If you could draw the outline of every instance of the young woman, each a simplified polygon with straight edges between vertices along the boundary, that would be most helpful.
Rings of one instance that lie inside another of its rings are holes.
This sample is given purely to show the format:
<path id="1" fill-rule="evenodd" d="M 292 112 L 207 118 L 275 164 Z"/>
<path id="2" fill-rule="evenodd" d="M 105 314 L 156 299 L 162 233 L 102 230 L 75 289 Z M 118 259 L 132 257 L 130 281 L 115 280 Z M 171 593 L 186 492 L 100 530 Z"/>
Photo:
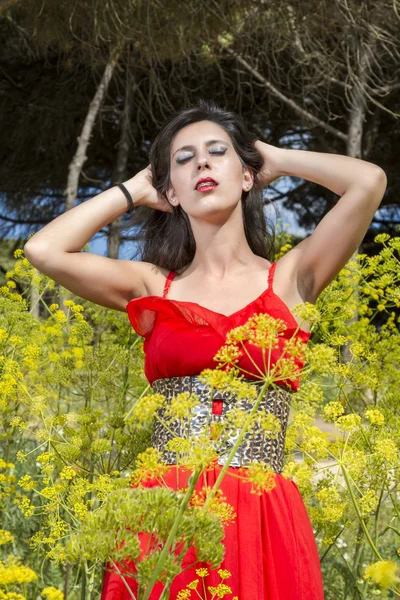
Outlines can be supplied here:
<path id="1" fill-rule="evenodd" d="M 386 176 L 382 168 L 368 162 L 339 155 L 276 148 L 257 140 L 234 114 L 202 100 L 195 106 L 178 112 L 165 123 L 151 149 L 149 166 L 119 187 L 113 187 L 55 219 L 27 241 L 24 252 L 32 264 L 75 294 L 104 306 L 127 312 L 134 329 L 145 339 L 145 373 L 154 390 L 169 398 L 182 391 L 195 391 L 205 400 L 191 421 L 192 432 L 227 409 L 223 397 L 212 397 L 197 376 L 203 369 L 217 367 L 213 359 L 229 330 L 243 324 L 254 314 L 265 313 L 285 321 L 287 336 L 296 335 L 306 344 L 310 335 L 307 323 L 299 323 L 290 310 L 301 302 L 315 303 L 320 293 L 337 275 L 361 243 L 386 188 Z M 282 429 L 277 440 L 245 437 L 220 487 L 238 517 L 226 527 L 224 560 L 221 566 L 232 574 L 225 582 L 240 600 L 322 600 L 323 588 L 318 553 L 309 517 L 295 482 L 281 476 L 285 433 L 292 390 L 299 389 L 296 378 L 280 389 L 266 392 L 261 409 L 279 417 Z M 321 220 L 314 232 L 279 260 L 273 263 L 273 236 L 269 233 L 263 210 L 262 188 L 282 175 L 299 177 L 323 185 L 341 197 L 333 209 Z M 145 244 L 141 261 L 115 260 L 80 251 L 93 235 L 127 210 L 130 196 L 135 206 L 146 205 L 154 209 L 144 226 Z M 267 461 L 276 473 L 274 489 L 261 495 L 250 494 L 250 486 L 231 476 L 250 461 Z M 129 593 L 118 574 L 106 571 L 101 600 L 129 599 Z M 189 549 L 184 572 L 176 577 L 170 589 L 170 598 L 176 598 L 183 587 L 198 577 L 195 553 Z M 174 453 L 164 451 L 163 458 L 172 467 L 166 482 L 173 488 L 177 486 Z M 162 451 L 169 436 L 158 427 L 154 431 L 152 445 Z M 205 475 L 208 485 L 214 484 L 224 462 L 222 456 Z M 256 380 L 253 363 L 244 356 L 238 364 L 248 372 L 247 380 Z M 217 570 L 209 570 L 205 587 L 221 582 Z M 256 347 L 249 345 L 247 349 L 256 364 L 263 365 Z M 158 583 L 150 599 L 159 598 L 162 586 Z M 178 487 L 183 488 L 188 478 L 183 474 Z M 133 578 L 129 583 L 133 592 L 137 589 Z M 202 476 L 195 489 L 205 485 Z"/>

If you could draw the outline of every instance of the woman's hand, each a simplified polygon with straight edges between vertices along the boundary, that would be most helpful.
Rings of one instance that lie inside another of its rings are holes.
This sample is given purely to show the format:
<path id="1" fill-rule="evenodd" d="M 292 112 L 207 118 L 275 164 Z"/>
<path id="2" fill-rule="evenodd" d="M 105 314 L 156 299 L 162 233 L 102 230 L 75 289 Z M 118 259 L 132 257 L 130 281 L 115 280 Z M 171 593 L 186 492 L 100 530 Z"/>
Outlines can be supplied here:
<path id="1" fill-rule="evenodd" d="M 145 205 L 157 210 L 173 213 L 173 208 L 165 196 L 164 196 L 155 189 L 152 183 L 152 178 L 151 165 L 148 165 L 146 168 L 140 171 L 133 177 L 124 183 L 124 184 L 132 195 L 134 204 L 134 206 Z"/>
<path id="2" fill-rule="evenodd" d="M 285 150 L 257 140 L 254 145 L 255 149 L 260 153 L 264 160 L 264 163 L 258 175 L 258 182 L 260 186 L 264 187 L 283 175 L 283 172 L 281 168 L 282 160 L 282 156 Z"/>

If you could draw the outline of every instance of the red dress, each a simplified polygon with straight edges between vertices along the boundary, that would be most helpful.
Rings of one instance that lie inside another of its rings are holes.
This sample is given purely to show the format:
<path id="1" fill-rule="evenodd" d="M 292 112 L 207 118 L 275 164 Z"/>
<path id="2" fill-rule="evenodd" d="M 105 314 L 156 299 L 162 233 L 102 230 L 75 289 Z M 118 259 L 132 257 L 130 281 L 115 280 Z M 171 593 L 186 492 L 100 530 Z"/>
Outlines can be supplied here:
<path id="1" fill-rule="evenodd" d="M 204 598 L 202 589 L 223 583 L 231 588 L 232 592 L 223 597 L 229 600 L 319 600 L 324 598 L 322 577 L 318 552 L 310 520 L 296 483 L 276 472 L 274 489 L 259 495 L 250 493 L 251 486 L 228 474 L 237 473 L 238 467 L 229 466 L 220 488 L 237 515 L 235 521 L 225 525 L 224 545 L 226 549 L 223 563 L 215 570 L 208 568 L 209 575 L 204 578 L 205 587 L 197 587 L 204 600 L 211 600 L 211 592 Z M 233 328 L 243 324 L 254 314 L 265 313 L 283 320 L 287 326 L 284 336 L 290 338 L 299 327 L 288 307 L 273 291 L 273 279 L 276 263 L 273 263 L 269 271 L 267 287 L 260 296 L 243 308 L 228 316 L 215 312 L 196 303 L 167 299 L 166 295 L 175 273 L 171 271 L 167 278 L 163 297 L 149 296 L 131 300 L 127 306 L 128 316 L 135 331 L 144 338 L 145 374 L 151 385 L 157 379 L 197 375 L 205 368 L 216 368 L 217 364 L 213 359 L 219 348 L 224 344 L 226 333 Z M 130 596 L 118 574 L 105 571 L 101 600 L 129 600 Z M 200 578 L 196 570 L 209 565 L 198 563 L 176 577 L 171 587 L 169 599 L 176 599 L 179 592 L 189 583 Z M 222 467 L 217 464 L 205 474 L 208 485 L 212 487 Z M 177 489 L 176 466 L 172 465 L 165 479 L 169 487 Z M 196 563 L 195 550 L 189 549 L 182 567 Z M 249 372 L 255 368 L 245 354 L 238 364 Z M 191 473 L 180 468 L 179 488 L 183 488 Z M 253 360 L 262 367 L 261 357 L 254 346 L 249 345 Z M 157 583 L 149 600 L 157 600 L 163 588 L 162 583 Z M 299 329 L 296 334 L 306 344 L 311 333 Z M 228 570 L 232 575 L 222 582 L 218 569 Z M 136 596 L 137 587 L 135 579 L 129 579 L 129 585 Z M 300 386 L 297 378 L 288 384 L 295 391 Z M 195 488 L 200 491 L 204 484 L 203 474 Z M 158 485 L 156 480 L 144 483 L 147 488 Z M 219 410 L 218 401 L 214 401 L 213 413 Z M 193 589 L 189 598 L 200 598 Z M 271 358 L 278 359 L 280 347 Z M 146 548 L 146 539 L 142 539 L 142 548 Z"/>

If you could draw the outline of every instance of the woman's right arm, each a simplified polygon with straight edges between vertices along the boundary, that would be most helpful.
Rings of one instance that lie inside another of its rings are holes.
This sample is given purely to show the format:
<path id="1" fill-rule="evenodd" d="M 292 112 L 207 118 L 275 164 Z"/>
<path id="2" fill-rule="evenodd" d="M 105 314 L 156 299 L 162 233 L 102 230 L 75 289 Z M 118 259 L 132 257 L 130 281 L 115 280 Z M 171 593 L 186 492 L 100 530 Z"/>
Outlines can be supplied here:
<path id="1" fill-rule="evenodd" d="M 112 259 L 81 250 L 97 232 L 126 212 L 128 208 L 128 203 L 122 191 L 117 187 L 113 187 L 73 208 L 56 218 L 31 237 L 24 246 L 24 254 L 31 264 L 70 291 L 97 304 L 125 312 L 127 302 L 132 298 L 146 295 L 146 282 L 151 275 L 150 271 L 154 266 L 150 263 L 130 260 Z M 166 201 L 159 195 L 151 184 L 151 173 L 148 167 L 124 184 L 133 197 L 134 206 L 145 204 L 161 210 L 172 210 Z"/>

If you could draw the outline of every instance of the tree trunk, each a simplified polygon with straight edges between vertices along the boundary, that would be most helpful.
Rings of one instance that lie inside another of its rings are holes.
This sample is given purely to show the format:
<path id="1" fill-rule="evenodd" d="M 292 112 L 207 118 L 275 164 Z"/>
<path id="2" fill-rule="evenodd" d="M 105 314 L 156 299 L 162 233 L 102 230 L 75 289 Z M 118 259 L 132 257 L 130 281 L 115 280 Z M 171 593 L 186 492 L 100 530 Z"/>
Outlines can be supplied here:
<path id="1" fill-rule="evenodd" d="M 355 38 L 355 55 L 360 57 L 358 72 L 350 93 L 351 108 L 349 114 L 349 126 L 347 140 L 346 155 L 355 158 L 362 159 L 362 147 L 364 123 L 366 111 L 366 100 L 364 94 L 364 87 L 366 83 L 369 68 L 368 55 L 370 51 L 368 44 L 362 45 Z M 345 362 L 350 362 L 351 358 L 350 347 L 349 343 L 342 348 L 342 357 Z M 350 261 L 358 262 L 358 257 L 359 249 L 357 249 L 352 256 Z M 356 310 L 353 316 L 348 323 L 348 325 L 358 320 L 358 314 Z M 358 289 L 354 289 L 353 293 L 356 301 L 358 297 Z M 355 269 L 359 269 L 356 265 Z"/>
<path id="2" fill-rule="evenodd" d="M 132 95 L 133 97 L 132 81 L 128 70 L 127 75 L 125 91 L 125 99 L 121 122 L 120 140 L 118 148 L 116 163 L 113 175 L 113 182 L 123 182 L 127 177 L 127 165 L 131 142 L 130 133 L 130 122 L 132 111 Z M 121 239 L 121 231 L 122 217 L 119 217 L 111 223 L 109 227 L 108 246 L 108 257 L 113 258 L 118 258 Z"/>
<path id="3" fill-rule="evenodd" d="M 74 207 L 77 195 L 80 175 L 83 165 L 87 158 L 86 152 L 89 144 L 95 121 L 102 103 L 106 94 L 118 59 L 118 55 L 114 55 L 106 66 L 102 78 L 91 103 L 82 129 L 81 134 L 78 138 L 78 145 L 74 156 L 69 166 L 68 178 L 65 193 L 66 202 L 65 203 L 65 211 Z"/>
<path id="4" fill-rule="evenodd" d="M 31 284 L 29 290 L 29 312 L 37 319 L 39 319 L 39 297 L 40 297 L 38 288 L 37 284 L 35 284 L 31 282 Z"/>

